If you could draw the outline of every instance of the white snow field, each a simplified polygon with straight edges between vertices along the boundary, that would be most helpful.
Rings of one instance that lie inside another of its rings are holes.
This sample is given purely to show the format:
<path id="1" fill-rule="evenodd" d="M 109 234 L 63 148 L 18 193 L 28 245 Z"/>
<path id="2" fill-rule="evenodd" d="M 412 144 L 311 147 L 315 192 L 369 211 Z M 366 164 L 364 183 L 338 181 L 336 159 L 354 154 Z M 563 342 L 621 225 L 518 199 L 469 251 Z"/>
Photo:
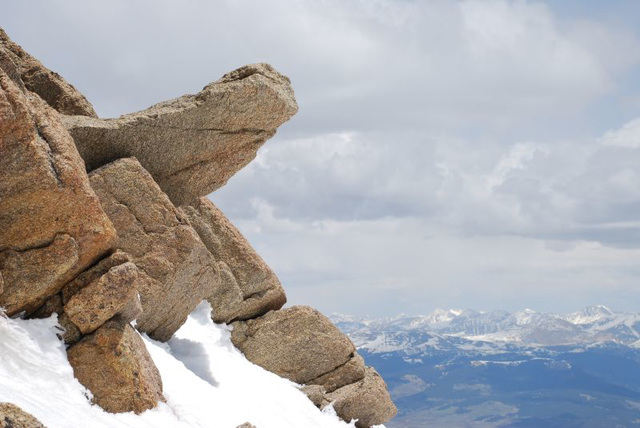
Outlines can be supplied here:
<path id="1" fill-rule="evenodd" d="M 79 427 L 151 427 L 155 428 L 196 427 L 234 428 L 241 423 L 249 422 L 260 428 L 273 428 L 354 427 L 339 420 L 331 410 L 322 413 L 297 389 L 294 383 L 279 377 L 249 362 L 231 343 L 227 326 L 214 324 L 209 317 L 211 306 L 204 302 L 189 316 L 188 320 L 168 343 L 161 343 L 145 338 L 145 343 L 162 376 L 166 402 L 140 415 L 107 413 L 87 399 L 89 392 L 74 378 L 72 369 L 67 360 L 64 345 L 56 336 L 57 320 L 55 315 L 48 319 L 34 320 L 10 319 L 0 315 L 0 402 L 11 402 L 32 414 L 50 428 Z"/>

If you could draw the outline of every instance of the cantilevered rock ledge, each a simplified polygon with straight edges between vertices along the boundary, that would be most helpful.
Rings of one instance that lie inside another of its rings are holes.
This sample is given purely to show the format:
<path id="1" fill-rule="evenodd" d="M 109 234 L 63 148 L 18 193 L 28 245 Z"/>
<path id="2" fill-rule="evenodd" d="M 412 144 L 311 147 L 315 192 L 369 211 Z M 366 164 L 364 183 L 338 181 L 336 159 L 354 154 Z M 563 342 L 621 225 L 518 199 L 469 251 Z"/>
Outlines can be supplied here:
<path id="1" fill-rule="evenodd" d="M 196 95 L 188 95 L 153 106 L 146 110 L 112 119 L 99 119 L 82 116 L 66 116 L 64 121 L 90 171 L 119 158 L 134 156 L 151 175 L 176 206 L 189 204 L 223 186 L 230 177 L 254 159 L 260 146 L 275 134 L 277 128 L 295 114 L 298 109 L 290 81 L 267 64 L 255 64 L 246 66 L 227 74 L 217 81 L 208 85 Z"/>

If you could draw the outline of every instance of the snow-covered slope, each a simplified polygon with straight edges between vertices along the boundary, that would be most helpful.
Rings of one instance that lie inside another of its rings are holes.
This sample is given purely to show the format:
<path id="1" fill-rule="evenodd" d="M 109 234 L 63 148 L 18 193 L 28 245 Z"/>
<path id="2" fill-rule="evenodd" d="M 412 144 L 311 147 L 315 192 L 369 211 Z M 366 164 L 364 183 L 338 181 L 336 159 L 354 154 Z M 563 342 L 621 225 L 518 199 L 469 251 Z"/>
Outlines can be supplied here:
<path id="1" fill-rule="evenodd" d="M 289 381 L 281 378 L 249 362 L 231 344 L 227 326 L 212 324 L 209 314 L 212 308 L 204 302 L 191 315 L 185 324 L 170 341 L 164 344 L 145 338 L 146 345 L 162 376 L 166 401 L 157 407 L 138 416 L 133 414 L 109 414 L 86 400 L 89 393 L 74 377 L 72 369 L 67 360 L 63 343 L 56 337 L 57 323 L 56 317 L 40 320 L 10 319 L 0 316 L 0 402 L 12 402 L 35 416 L 46 426 L 59 428 L 83 426 L 113 428 L 150 427 L 156 428 L 199 427 L 234 428 L 241 423 L 250 422 L 261 428 L 305 428 L 320 427 L 335 428 L 353 426 L 340 421 L 331 411 L 322 413 Z"/>

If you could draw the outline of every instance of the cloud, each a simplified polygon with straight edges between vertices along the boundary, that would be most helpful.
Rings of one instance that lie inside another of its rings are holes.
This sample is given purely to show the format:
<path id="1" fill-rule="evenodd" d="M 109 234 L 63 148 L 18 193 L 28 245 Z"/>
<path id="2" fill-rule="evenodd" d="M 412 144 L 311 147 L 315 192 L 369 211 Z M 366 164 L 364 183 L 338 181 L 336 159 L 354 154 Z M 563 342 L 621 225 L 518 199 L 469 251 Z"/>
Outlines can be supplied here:
<path id="1" fill-rule="evenodd" d="M 601 139 L 601 143 L 604 145 L 624 147 L 635 148 L 640 148 L 640 117 L 627 123 L 619 129 L 611 130 L 606 132 Z"/>
<path id="2" fill-rule="evenodd" d="M 78 0 L 6 1 L 0 24 L 20 44 L 87 94 L 102 116 L 113 116 L 147 107 L 155 102 L 198 91 L 204 84 L 245 63 L 268 61 L 291 78 L 301 110 L 259 153 L 257 159 L 211 197 L 242 230 L 282 278 L 292 303 L 310 303 L 327 311 L 425 311 L 437 306 L 555 310 L 572 295 L 572 309 L 581 304 L 603 303 L 622 308 L 637 300 L 638 256 L 640 245 L 640 121 L 637 117 L 640 41 L 632 20 L 601 20 L 601 13 L 589 13 L 588 6 L 518 0 L 413 1 L 385 0 L 170 1 L 164 0 L 89 2 Z"/>
<path id="3" fill-rule="evenodd" d="M 39 14 L 32 14 L 33 5 L 11 0 L 4 9 L 7 30 L 17 40 L 55 70 L 69 70 L 68 77 L 90 96 L 101 115 L 117 115 L 198 89 L 228 71 L 248 62 L 269 61 L 292 78 L 301 109 L 289 130 L 308 135 L 331 132 L 422 129 L 438 132 L 536 131 L 540 119 L 565 126 L 591 102 L 614 89 L 616 78 L 638 64 L 638 41 L 632 33 L 591 21 L 568 22 L 558 20 L 544 3 L 499 0 L 435 1 L 428 2 L 384 0 L 370 1 L 325 0 L 320 2 L 292 0 L 235 2 L 230 0 L 173 2 L 168 0 L 114 1 L 104 4 L 87 1 L 54 1 L 38 2 Z M 19 24 L 28 20 L 30 27 Z M 39 33 L 28 30 L 37 26 Z"/>

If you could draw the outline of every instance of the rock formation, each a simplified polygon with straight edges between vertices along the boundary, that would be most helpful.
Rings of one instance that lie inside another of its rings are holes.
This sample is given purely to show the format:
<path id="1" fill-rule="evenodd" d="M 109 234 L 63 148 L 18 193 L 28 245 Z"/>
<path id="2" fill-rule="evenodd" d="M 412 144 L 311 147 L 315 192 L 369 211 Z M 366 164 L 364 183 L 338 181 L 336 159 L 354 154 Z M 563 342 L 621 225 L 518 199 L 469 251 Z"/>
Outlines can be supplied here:
<path id="1" fill-rule="evenodd" d="M 146 287 L 139 289 L 144 314 L 137 321 L 138 329 L 147 333 L 156 340 L 167 341 L 184 322 L 191 311 L 204 299 L 212 295 L 219 281 L 219 274 L 216 261 L 204 245 L 196 232 L 135 158 L 123 158 L 104 166 L 90 173 L 90 182 L 118 233 L 118 248 L 129 254 L 133 262 L 140 268 Z"/>
<path id="2" fill-rule="evenodd" d="M 5 289 L 0 298 L 0 306 L 4 307 L 8 315 L 33 311 L 49 296 L 58 292 L 64 284 L 91 265 L 112 247 L 115 241 L 115 231 L 91 188 L 81 159 L 70 136 L 60 122 L 59 115 L 35 94 L 23 89 L 10 78 L 12 66 L 4 63 L 0 73 L 0 185 L 0 265 Z"/>
<path id="3" fill-rule="evenodd" d="M 225 184 L 229 178 L 253 159 L 260 146 L 275 133 L 276 129 L 297 112 L 297 105 L 288 79 L 266 64 L 256 64 L 243 67 L 206 86 L 201 92 L 158 104 L 143 111 L 123 116 L 117 119 L 97 119 L 84 116 L 66 117 L 65 123 L 90 171 L 121 157 L 135 157 L 151 174 L 160 187 L 176 205 L 192 203 L 199 197 L 205 196 Z"/>
<path id="4" fill-rule="evenodd" d="M 68 83 L 17 46 L 0 29 L 0 304 L 9 316 L 48 317 L 56 314 L 74 376 L 91 391 L 94 402 L 109 412 L 144 412 L 164 400 L 160 375 L 135 327 L 158 341 L 168 340 L 204 298 L 211 302 L 213 321 L 233 323 L 232 341 L 250 361 L 295 382 L 318 408 L 331 404 L 344 420 L 358 419 L 358 428 L 388 421 L 396 413 L 383 380 L 357 353 L 352 343 L 327 318 L 312 308 L 298 306 L 281 310 L 287 299 L 278 278 L 225 215 L 204 196 L 225 184 L 229 178 L 254 158 L 258 148 L 298 110 L 289 79 L 266 64 L 247 65 L 206 86 L 200 93 L 175 99 L 116 119 L 98 119 L 88 101 Z"/>
<path id="5" fill-rule="evenodd" d="M 26 412 L 19 407 L 11 403 L 0 403 L 0 428 L 45 428 L 43 424 L 30 414 Z"/>
<path id="6" fill-rule="evenodd" d="M 149 372 L 157 371 L 138 333 L 127 324 L 127 318 L 135 317 L 138 281 L 136 265 L 107 267 L 115 258 L 100 262 L 103 257 L 111 252 L 116 242 L 116 231 L 91 186 L 82 160 L 71 137 L 62 125 L 59 113 L 28 88 L 40 91 L 41 86 L 29 86 L 22 80 L 22 76 L 45 75 L 71 92 L 72 87 L 62 85 L 62 80 L 10 42 L 2 31 L 0 49 L 0 272 L 3 284 L 0 305 L 9 317 L 21 313 L 42 318 L 57 312 L 61 326 L 61 335 L 68 344 L 79 342 L 68 351 L 75 356 L 70 361 L 77 376 L 90 387 L 98 385 L 93 392 L 97 402 L 109 403 L 110 408 L 133 410 L 153 407 L 162 396 L 160 383 L 144 404 L 137 403 L 134 409 L 127 409 L 133 395 L 112 395 L 110 391 L 100 390 L 98 379 L 112 367 L 115 374 L 122 371 L 117 365 L 121 360 L 108 358 L 110 349 L 119 349 L 106 341 L 93 339 L 107 337 L 101 325 L 112 317 L 104 326 L 117 321 L 124 325 L 126 343 L 132 349 L 126 362 L 129 366 Z M 137 382 L 127 390 L 137 397 L 145 392 L 144 383 Z M 89 370 L 81 363 L 97 355 L 101 357 Z M 48 103 L 63 108 L 67 101 L 53 99 Z M 97 332 L 83 339 L 82 335 L 98 328 Z M 68 92 L 62 91 L 58 97 L 68 97 Z"/>
<path id="7" fill-rule="evenodd" d="M 213 309 L 213 321 L 218 322 L 228 322 L 253 318 L 264 314 L 271 310 L 278 310 L 286 303 L 286 296 L 278 278 L 235 227 L 208 198 L 200 198 L 194 205 L 181 207 L 182 212 L 186 215 L 208 249 L 218 262 L 222 284 L 214 294 L 208 299 Z"/>

